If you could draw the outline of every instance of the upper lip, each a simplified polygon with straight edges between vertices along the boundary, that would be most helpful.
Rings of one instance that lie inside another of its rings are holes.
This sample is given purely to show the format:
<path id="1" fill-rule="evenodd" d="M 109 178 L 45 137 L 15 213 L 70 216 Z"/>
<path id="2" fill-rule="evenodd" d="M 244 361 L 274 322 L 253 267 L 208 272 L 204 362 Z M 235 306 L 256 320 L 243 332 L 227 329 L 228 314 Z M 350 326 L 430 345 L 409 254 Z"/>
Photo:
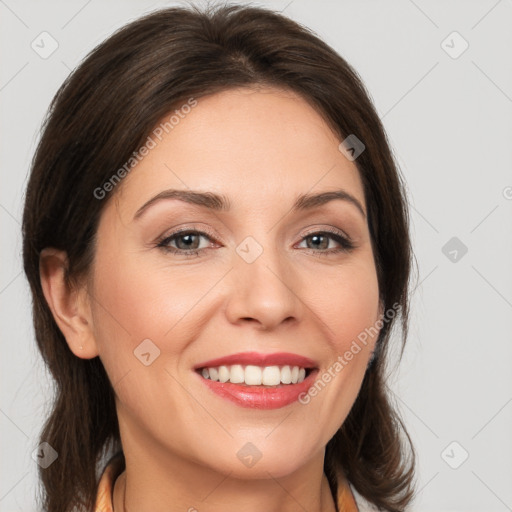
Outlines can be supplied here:
<path id="1" fill-rule="evenodd" d="M 194 366 L 194 370 L 201 369 L 207 367 L 218 367 L 222 365 L 232 365 L 236 364 L 262 366 L 262 367 L 275 365 L 280 366 L 288 365 L 293 366 L 297 366 L 305 368 L 317 368 L 317 363 L 311 359 L 297 354 L 281 352 L 275 353 L 241 352 L 202 362 Z"/>

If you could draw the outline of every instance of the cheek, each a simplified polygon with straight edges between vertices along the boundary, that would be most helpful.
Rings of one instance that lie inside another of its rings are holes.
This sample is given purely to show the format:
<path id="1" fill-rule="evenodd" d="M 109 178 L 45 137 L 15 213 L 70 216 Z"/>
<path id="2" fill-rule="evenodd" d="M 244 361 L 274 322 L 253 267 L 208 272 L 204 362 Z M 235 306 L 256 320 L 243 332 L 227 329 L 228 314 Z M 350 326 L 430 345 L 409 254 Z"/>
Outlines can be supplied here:
<path id="1" fill-rule="evenodd" d="M 379 293 L 378 282 L 375 268 L 371 254 L 365 255 L 360 258 L 355 258 L 349 263 L 326 269 L 323 273 L 307 278 L 307 288 L 304 293 L 309 305 L 321 322 L 326 340 L 329 340 L 331 353 L 339 355 L 350 349 L 353 340 L 364 339 L 366 334 L 379 318 Z M 372 339 L 368 335 L 367 344 L 372 349 Z M 364 350 L 365 345 L 360 343 Z"/>
<path id="2" fill-rule="evenodd" d="M 354 341 L 363 339 L 365 334 L 377 321 L 379 317 L 379 297 L 377 280 L 371 272 L 359 273 L 353 272 L 345 278 L 340 294 L 338 308 L 332 308 L 333 331 L 337 333 L 336 344 L 336 352 L 341 354 L 350 349 Z M 375 339 L 367 338 L 368 345 L 372 348 Z M 363 348 L 366 346 L 361 344 Z"/>
<path id="3" fill-rule="evenodd" d="M 124 337 L 130 339 L 133 343 L 141 341 L 146 338 L 162 339 L 166 333 L 172 330 L 198 300 L 203 287 L 198 275 L 186 274 L 186 280 L 183 272 L 154 267 L 141 257 L 124 257 L 118 258 L 114 267 L 106 256 L 102 261 L 99 257 L 95 272 L 96 294 L 102 307 L 95 308 L 99 316 L 97 324 L 103 327 L 105 325 L 117 331 L 124 331 Z"/>
<path id="4" fill-rule="evenodd" d="M 205 293 L 198 277 L 185 278 L 182 272 L 171 272 L 167 269 L 158 268 L 149 264 L 146 257 L 105 246 L 102 252 L 98 252 L 94 269 L 95 297 L 93 308 L 94 334 L 99 347 L 100 357 L 120 403 L 126 413 L 140 419 L 146 417 L 149 411 L 160 411 L 163 399 L 171 411 L 183 409 L 181 393 L 167 393 L 177 385 L 171 377 L 188 343 L 187 313 L 193 318 L 193 307 Z M 159 414 L 150 414 L 154 421 L 159 421 Z"/>
<path id="5" fill-rule="evenodd" d="M 379 318 L 379 293 L 377 276 L 372 258 L 362 258 L 346 266 L 341 266 L 316 281 L 316 292 L 308 294 L 315 299 L 315 314 L 323 321 L 325 340 L 329 340 L 328 364 L 321 369 L 316 382 L 303 398 L 302 403 L 306 405 L 304 409 L 304 422 L 308 415 L 318 418 L 322 426 L 320 445 L 327 442 L 336 432 L 345 420 L 357 396 L 364 377 L 370 356 L 378 336 L 378 330 L 375 326 Z M 320 293 L 320 286 L 323 282 L 324 293 Z"/>
<path id="6" fill-rule="evenodd" d="M 152 253 L 121 250 L 112 243 L 107 243 L 97 252 L 94 269 L 93 312 L 94 334 L 99 347 L 100 357 L 112 382 L 117 382 L 130 371 L 133 375 L 137 374 L 138 383 L 153 386 L 151 381 L 157 371 L 173 370 L 180 365 L 181 358 L 191 340 L 196 336 L 201 324 L 201 312 L 207 303 L 206 296 L 221 276 L 214 272 L 201 272 L 186 265 L 170 267 L 166 259 Z M 149 351 L 150 355 L 145 358 L 156 361 L 147 367 L 138 357 Z M 151 368 L 150 372 L 140 371 Z"/>

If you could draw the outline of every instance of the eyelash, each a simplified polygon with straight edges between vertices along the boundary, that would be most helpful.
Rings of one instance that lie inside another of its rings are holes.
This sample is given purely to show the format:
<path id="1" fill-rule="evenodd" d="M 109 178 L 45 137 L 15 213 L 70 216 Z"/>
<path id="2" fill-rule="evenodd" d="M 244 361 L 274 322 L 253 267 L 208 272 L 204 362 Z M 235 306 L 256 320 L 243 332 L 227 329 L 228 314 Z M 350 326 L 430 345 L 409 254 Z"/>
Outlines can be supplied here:
<path id="1" fill-rule="evenodd" d="M 176 231 L 169 235 L 162 238 L 157 241 L 156 247 L 160 248 L 167 253 L 178 254 L 187 257 L 199 256 L 206 248 L 200 249 L 184 250 L 169 247 L 169 243 L 174 239 L 179 238 L 179 236 L 190 235 L 190 234 L 203 236 L 211 240 L 215 240 L 214 236 L 210 233 L 187 228 L 183 228 Z M 314 235 L 330 235 L 329 238 L 333 239 L 340 244 L 341 248 L 319 251 L 311 249 L 305 249 L 311 251 L 317 256 L 323 257 L 343 252 L 348 253 L 356 247 L 349 238 L 343 235 L 339 231 L 332 229 L 326 229 L 324 230 L 311 232 L 304 235 L 301 241 Z"/>

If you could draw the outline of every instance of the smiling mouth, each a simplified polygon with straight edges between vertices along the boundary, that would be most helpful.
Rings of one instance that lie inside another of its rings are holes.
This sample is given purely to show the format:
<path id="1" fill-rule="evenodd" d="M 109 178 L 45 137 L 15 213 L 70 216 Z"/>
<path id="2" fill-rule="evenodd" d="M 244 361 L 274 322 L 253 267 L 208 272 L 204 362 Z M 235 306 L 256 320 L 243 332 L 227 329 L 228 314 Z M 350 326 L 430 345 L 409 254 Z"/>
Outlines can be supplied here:
<path id="1" fill-rule="evenodd" d="M 235 364 L 233 365 L 222 365 L 214 367 L 203 367 L 196 370 L 204 379 L 210 380 L 215 382 L 237 384 L 247 387 L 262 387 L 277 388 L 302 383 L 315 369 L 289 365 L 281 365 L 263 366 Z"/>

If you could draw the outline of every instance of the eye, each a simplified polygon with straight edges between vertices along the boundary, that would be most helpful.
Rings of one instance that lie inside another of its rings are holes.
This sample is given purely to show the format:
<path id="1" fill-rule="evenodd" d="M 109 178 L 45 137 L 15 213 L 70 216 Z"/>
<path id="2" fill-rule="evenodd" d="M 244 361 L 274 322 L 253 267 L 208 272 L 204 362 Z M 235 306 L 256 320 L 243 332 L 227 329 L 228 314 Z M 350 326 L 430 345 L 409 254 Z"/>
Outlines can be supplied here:
<path id="1" fill-rule="evenodd" d="M 166 252 L 187 257 L 193 256 L 197 256 L 206 249 L 211 248 L 208 244 L 204 247 L 200 247 L 200 239 L 203 238 L 214 242 L 213 235 L 200 231 L 188 228 L 184 228 L 176 231 L 158 241 L 157 246 Z M 326 229 L 328 230 L 312 232 L 305 235 L 301 240 L 307 244 L 307 250 L 323 255 L 327 256 L 331 254 L 342 252 L 348 252 L 356 247 L 349 238 L 337 230 Z M 330 241 L 337 243 L 339 247 L 329 248 Z M 307 243 L 309 239 L 312 243 Z"/>
<path id="2" fill-rule="evenodd" d="M 328 230 L 319 231 L 310 233 L 303 237 L 303 241 L 305 241 L 308 249 L 321 255 L 327 255 L 342 252 L 348 252 L 356 247 L 349 238 L 337 230 L 326 229 Z M 332 239 L 340 246 L 336 248 L 329 248 L 329 244 Z M 307 242 L 311 239 L 311 243 Z"/>
<path id="3" fill-rule="evenodd" d="M 200 238 L 205 238 L 211 241 L 213 238 L 210 234 L 195 230 L 185 228 L 176 231 L 162 239 L 157 243 L 157 247 L 161 248 L 166 252 L 188 256 L 196 256 L 207 247 L 200 247 Z M 175 247 L 170 244 L 176 243 Z"/>

